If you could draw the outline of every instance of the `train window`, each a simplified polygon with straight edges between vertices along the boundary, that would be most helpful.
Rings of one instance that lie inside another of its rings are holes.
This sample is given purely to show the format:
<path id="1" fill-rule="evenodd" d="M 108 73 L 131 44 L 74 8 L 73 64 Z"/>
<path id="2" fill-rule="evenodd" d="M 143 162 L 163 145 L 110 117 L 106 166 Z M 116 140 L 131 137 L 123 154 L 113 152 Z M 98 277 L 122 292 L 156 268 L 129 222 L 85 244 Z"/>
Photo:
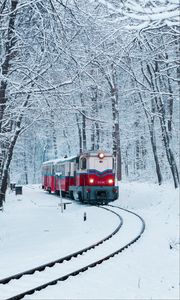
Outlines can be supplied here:
<path id="1" fill-rule="evenodd" d="M 65 164 L 62 164 L 60 170 L 60 171 L 63 177 L 64 175 L 65 177 Z"/>
<path id="2" fill-rule="evenodd" d="M 63 176 L 65 175 L 65 165 L 60 163 L 59 162 L 56 166 L 56 173 L 61 173 L 62 177 Z"/>
<path id="3" fill-rule="evenodd" d="M 60 172 L 60 165 L 58 163 L 56 166 L 56 171 L 57 173 Z"/>
<path id="4" fill-rule="evenodd" d="M 52 174 L 54 174 L 54 166 L 52 164 Z"/>
<path id="5" fill-rule="evenodd" d="M 86 169 L 86 158 L 82 158 L 81 161 L 81 169 L 84 170 Z"/>
<path id="6" fill-rule="evenodd" d="M 116 158 L 112 157 L 112 167 L 114 170 L 115 166 L 115 159 Z"/>

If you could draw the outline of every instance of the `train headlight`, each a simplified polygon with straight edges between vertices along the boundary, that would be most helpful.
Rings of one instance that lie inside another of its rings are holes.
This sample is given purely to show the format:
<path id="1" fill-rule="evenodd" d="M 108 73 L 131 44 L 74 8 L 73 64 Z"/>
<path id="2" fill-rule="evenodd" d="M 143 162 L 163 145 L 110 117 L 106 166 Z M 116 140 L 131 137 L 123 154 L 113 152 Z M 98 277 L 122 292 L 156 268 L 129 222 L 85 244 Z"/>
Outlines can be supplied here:
<path id="1" fill-rule="evenodd" d="M 109 184 L 113 184 L 113 179 L 109 179 L 108 182 Z"/>
<path id="2" fill-rule="evenodd" d="M 94 183 L 94 179 L 92 178 L 90 178 L 89 181 L 89 183 L 92 183 L 90 184 Z"/>
<path id="3" fill-rule="evenodd" d="M 105 156 L 103 152 L 100 152 L 98 155 L 99 158 L 101 159 L 105 158 L 103 157 Z"/>

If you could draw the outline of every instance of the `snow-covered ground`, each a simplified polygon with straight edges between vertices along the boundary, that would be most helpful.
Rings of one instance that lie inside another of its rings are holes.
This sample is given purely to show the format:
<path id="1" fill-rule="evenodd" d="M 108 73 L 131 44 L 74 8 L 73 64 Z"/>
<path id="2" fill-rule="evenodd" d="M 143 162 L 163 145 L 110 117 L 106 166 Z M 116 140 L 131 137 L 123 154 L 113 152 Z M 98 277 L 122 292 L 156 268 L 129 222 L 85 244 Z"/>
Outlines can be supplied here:
<path id="1" fill-rule="evenodd" d="M 179 248 L 178 244 L 179 222 L 179 191 L 168 185 L 161 187 L 146 183 L 134 183 L 122 182 L 120 186 L 120 198 L 114 204 L 130 209 L 142 216 L 146 223 L 146 229 L 141 239 L 120 254 L 98 266 L 58 284 L 47 288 L 30 296 L 26 296 L 25 299 L 143 299 L 179 299 Z M 44 192 L 37 186 L 23 187 L 23 196 L 15 196 L 14 193 L 9 193 L 4 208 L 4 212 L 0 214 L 0 279 L 13 274 L 66 255 L 91 244 L 108 235 L 117 225 L 119 221 L 114 215 L 110 216 L 108 212 L 90 206 L 86 207 L 74 202 L 68 205 L 66 210 L 62 213 L 58 205 L 60 201 L 58 197 Z M 85 211 L 87 215 L 87 221 L 82 220 Z M 2 298 L 0 286 L 0 300 Z"/>

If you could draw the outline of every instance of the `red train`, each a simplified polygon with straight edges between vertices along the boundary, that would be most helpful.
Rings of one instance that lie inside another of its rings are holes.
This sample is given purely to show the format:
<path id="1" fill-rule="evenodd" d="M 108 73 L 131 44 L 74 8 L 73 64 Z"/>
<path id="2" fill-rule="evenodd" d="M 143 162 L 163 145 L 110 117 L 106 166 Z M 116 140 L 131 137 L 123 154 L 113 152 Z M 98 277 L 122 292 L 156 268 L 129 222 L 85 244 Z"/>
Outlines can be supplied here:
<path id="1" fill-rule="evenodd" d="M 89 152 L 83 153 L 78 156 L 48 161 L 44 162 L 42 166 L 42 176 L 43 180 L 42 184 L 42 188 L 50 192 L 59 193 L 61 189 L 62 195 L 63 196 L 69 195 L 72 199 L 78 200 L 82 202 L 94 204 L 107 204 L 108 202 L 116 200 L 118 197 L 119 191 L 118 186 L 115 185 L 115 181 L 114 158 L 110 153 L 100 152 Z"/>

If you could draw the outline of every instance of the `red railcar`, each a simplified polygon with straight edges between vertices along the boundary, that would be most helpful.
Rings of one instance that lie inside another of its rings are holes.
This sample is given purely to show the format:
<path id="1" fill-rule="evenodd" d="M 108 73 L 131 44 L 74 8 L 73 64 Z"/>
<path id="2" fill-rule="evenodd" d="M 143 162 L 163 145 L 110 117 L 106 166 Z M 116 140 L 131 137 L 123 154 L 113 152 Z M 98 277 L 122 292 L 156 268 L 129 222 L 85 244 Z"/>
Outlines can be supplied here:
<path id="1" fill-rule="evenodd" d="M 115 175 L 114 160 L 113 156 L 109 153 L 100 151 L 96 152 L 86 152 L 74 157 L 72 157 L 44 162 L 42 166 L 43 180 L 42 186 L 46 190 L 50 192 L 54 192 L 59 193 L 60 189 L 61 189 L 63 197 L 67 193 L 70 197 L 82 202 L 93 203 L 95 204 L 100 203 L 107 203 L 116 200 L 118 197 L 118 186 L 115 185 Z"/>

